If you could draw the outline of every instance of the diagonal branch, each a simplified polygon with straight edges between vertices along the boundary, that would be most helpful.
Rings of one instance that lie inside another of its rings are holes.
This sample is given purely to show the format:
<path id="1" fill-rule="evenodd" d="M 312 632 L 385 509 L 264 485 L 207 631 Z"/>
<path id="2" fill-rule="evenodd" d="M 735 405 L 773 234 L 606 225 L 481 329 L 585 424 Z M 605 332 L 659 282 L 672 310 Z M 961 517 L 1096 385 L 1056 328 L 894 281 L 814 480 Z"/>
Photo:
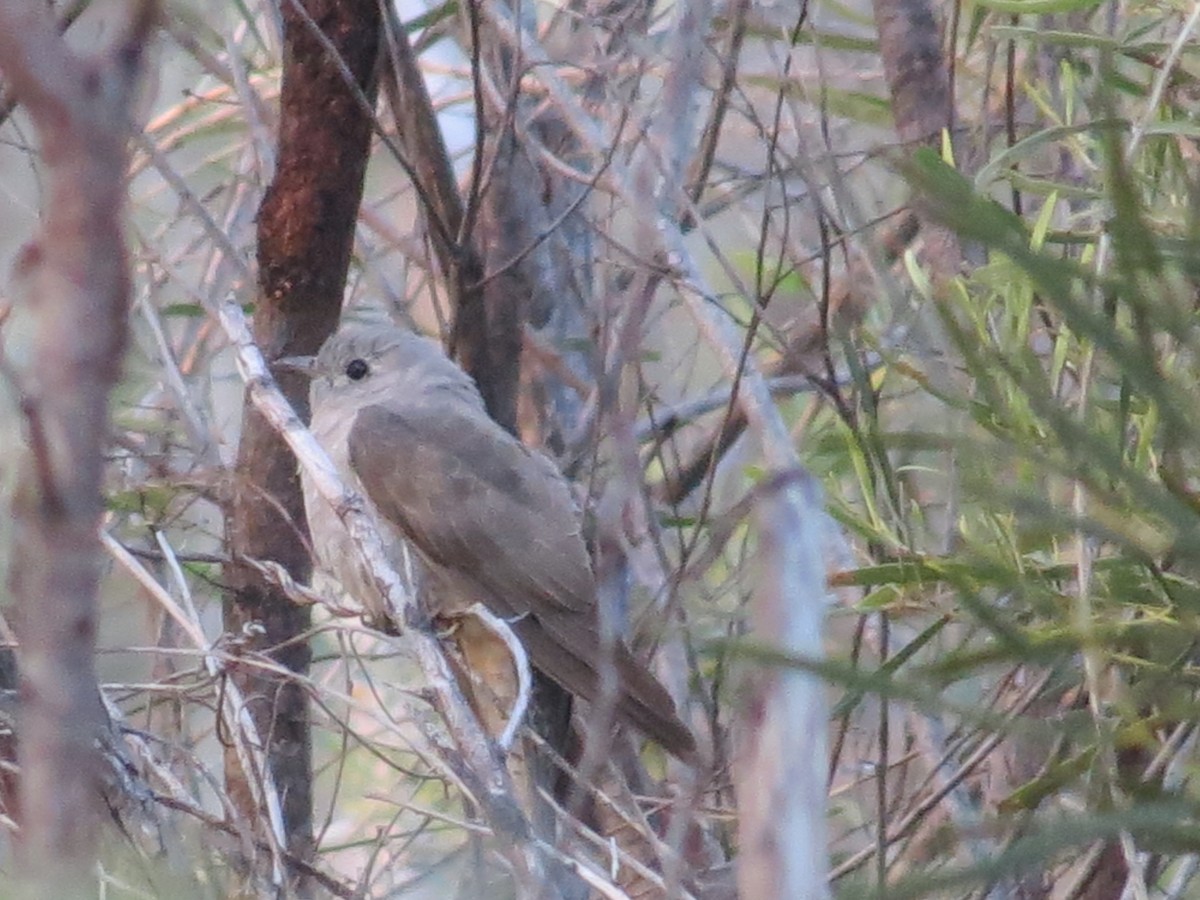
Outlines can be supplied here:
<path id="1" fill-rule="evenodd" d="M 449 760 L 465 787 L 482 808 L 495 833 L 502 838 L 501 850 L 512 865 L 516 879 L 532 894 L 545 877 L 543 855 L 531 839 L 530 827 L 513 793 L 511 781 L 492 744 L 462 694 L 435 637 L 414 601 L 412 592 L 389 564 L 380 538 L 360 499 L 345 488 L 328 456 L 298 418 L 268 372 L 267 367 L 250 334 L 239 306 L 228 304 L 220 310 L 221 323 L 237 351 L 238 368 L 246 384 L 250 402 L 311 475 L 320 492 L 342 518 L 389 605 L 383 613 L 387 621 L 402 629 L 422 671 L 432 702 L 454 740 L 461 760 Z M 498 619 L 492 626 L 503 627 Z"/>

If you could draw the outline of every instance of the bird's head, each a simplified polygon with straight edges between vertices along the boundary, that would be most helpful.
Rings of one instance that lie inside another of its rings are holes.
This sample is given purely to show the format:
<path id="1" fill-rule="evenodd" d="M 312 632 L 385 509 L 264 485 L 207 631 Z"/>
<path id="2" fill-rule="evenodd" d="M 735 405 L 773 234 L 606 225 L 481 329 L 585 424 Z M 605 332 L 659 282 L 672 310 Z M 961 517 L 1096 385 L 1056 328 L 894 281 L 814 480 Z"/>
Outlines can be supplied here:
<path id="1" fill-rule="evenodd" d="M 350 325 L 343 327 L 328 339 L 315 357 L 288 357 L 275 361 L 276 366 L 303 372 L 311 379 L 311 404 L 315 414 L 325 403 L 334 402 L 347 409 L 356 409 L 387 401 L 420 402 L 427 400 L 435 402 L 439 391 L 449 389 L 474 402 L 479 398 L 475 386 L 467 375 L 447 357 L 436 343 L 413 332 L 391 326 L 369 325 Z"/>

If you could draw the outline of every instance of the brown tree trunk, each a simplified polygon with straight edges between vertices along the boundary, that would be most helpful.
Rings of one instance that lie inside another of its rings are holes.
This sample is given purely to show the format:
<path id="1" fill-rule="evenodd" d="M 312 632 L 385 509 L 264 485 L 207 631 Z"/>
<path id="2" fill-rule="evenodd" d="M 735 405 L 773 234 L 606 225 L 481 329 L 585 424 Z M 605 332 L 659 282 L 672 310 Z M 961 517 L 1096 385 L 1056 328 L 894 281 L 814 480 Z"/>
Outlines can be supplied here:
<path id="1" fill-rule="evenodd" d="M 25 278 L 33 329 L 30 369 L 17 374 L 27 425 L 27 444 L 13 506 L 14 538 L 10 576 L 19 649 L 20 873 L 30 896 L 72 896 L 85 892 L 92 875 L 101 810 L 99 739 L 104 722 L 94 665 L 100 554 L 98 535 L 109 392 L 118 379 L 125 344 L 130 285 L 123 231 L 128 106 L 141 66 L 142 52 L 156 9 L 142 2 L 105 57 L 83 61 L 68 48 L 46 6 L 9 0 L 0 4 L 0 71 L 37 126 L 48 197 L 40 234 L 25 248 L 19 266 Z"/>
<path id="2" fill-rule="evenodd" d="M 254 322 L 255 338 L 268 357 L 313 353 L 337 326 L 370 144 L 379 36 L 379 9 L 374 0 L 281 0 L 284 52 L 277 170 L 257 216 L 259 282 Z M 295 460 L 275 431 L 247 404 L 237 464 L 237 482 L 228 525 L 232 562 L 227 576 L 231 589 L 225 601 L 225 630 L 245 641 L 246 652 L 263 653 L 301 678 L 309 671 L 310 649 L 301 637 L 310 624 L 310 614 L 237 560 L 247 557 L 277 561 L 298 580 L 307 580 L 311 570 L 304 511 Z M 276 677 L 249 663 L 235 668 L 232 674 L 245 694 L 259 733 L 267 743 L 269 763 L 281 801 L 289 850 L 303 857 L 312 851 L 312 775 L 310 727 L 305 688 L 297 680 Z M 252 792 L 231 751 L 226 759 L 229 791 L 246 815 L 257 815 Z M 280 386 L 302 416 L 308 417 L 307 383 L 296 375 L 283 375 Z M 342 64 L 353 78 L 353 86 L 344 77 Z"/>

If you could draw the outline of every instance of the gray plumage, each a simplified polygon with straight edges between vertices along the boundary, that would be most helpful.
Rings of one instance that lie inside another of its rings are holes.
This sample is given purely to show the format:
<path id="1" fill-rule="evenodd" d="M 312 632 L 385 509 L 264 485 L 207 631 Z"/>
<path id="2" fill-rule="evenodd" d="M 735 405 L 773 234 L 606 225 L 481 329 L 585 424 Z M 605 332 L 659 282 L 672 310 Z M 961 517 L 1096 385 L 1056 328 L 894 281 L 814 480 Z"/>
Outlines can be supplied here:
<path id="1" fill-rule="evenodd" d="M 430 340 L 393 327 L 361 326 L 342 329 L 324 344 L 311 371 L 312 430 L 348 483 L 363 494 L 378 524 L 391 560 L 399 566 L 404 539 L 422 560 L 427 590 L 441 615 L 453 615 L 480 601 L 509 622 L 524 645 L 533 665 L 571 692 L 591 701 L 598 695 L 601 646 L 595 583 L 570 487 L 547 458 L 529 450 L 489 417 L 473 381 Z M 694 737 L 677 716 L 669 694 L 621 643 L 610 654 L 618 676 L 617 713 L 677 757 L 690 758 L 695 750 Z M 302 472 L 307 513 L 316 556 L 349 593 L 362 599 L 377 589 L 360 568 L 344 528 Z"/>

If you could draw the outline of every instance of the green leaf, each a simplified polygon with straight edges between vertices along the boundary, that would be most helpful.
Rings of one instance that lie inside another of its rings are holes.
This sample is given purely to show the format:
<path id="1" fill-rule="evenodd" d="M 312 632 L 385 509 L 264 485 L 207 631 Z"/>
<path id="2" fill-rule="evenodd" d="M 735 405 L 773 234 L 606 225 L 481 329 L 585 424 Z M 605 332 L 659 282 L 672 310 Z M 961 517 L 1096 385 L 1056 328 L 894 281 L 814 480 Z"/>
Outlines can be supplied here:
<path id="1" fill-rule="evenodd" d="M 1035 810 L 1044 800 L 1074 783 L 1090 768 L 1095 758 L 1096 750 L 1093 746 L 1069 759 L 1056 763 L 1043 775 L 1025 784 L 1000 801 L 997 811 L 1006 814 Z"/>
<path id="2" fill-rule="evenodd" d="M 1114 129 L 1127 130 L 1130 123 L 1120 119 L 1108 119 L 1072 125 L 1065 125 L 1043 129 L 1021 140 L 997 154 L 985 165 L 981 167 L 974 180 L 975 190 L 984 191 L 997 179 L 1003 171 L 1048 145 L 1056 144 L 1071 136 L 1094 132 L 1098 134 L 1105 131 Z"/>
<path id="3" fill-rule="evenodd" d="M 165 306 L 160 310 L 160 314 L 165 317 L 201 318 L 205 316 L 206 312 L 201 304 L 197 303 L 173 303 Z"/>

